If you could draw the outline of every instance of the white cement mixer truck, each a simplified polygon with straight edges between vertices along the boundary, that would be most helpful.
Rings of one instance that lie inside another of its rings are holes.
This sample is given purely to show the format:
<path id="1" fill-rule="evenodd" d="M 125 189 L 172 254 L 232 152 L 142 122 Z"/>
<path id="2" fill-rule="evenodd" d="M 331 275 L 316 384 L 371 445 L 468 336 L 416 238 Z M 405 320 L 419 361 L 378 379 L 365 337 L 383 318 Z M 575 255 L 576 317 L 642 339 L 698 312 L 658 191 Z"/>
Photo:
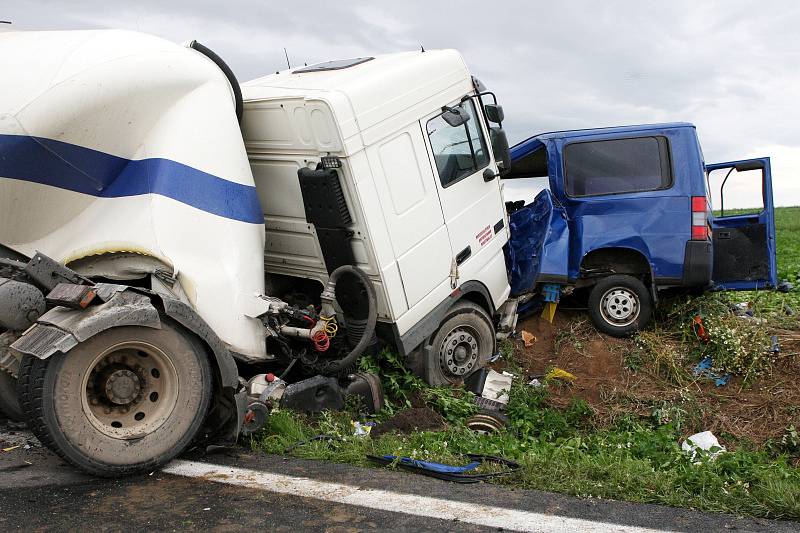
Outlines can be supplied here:
<path id="1" fill-rule="evenodd" d="M 27 32 L 0 30 L 0 343 L 0 411 L 25 420 L 42 442 L 76 466 L 96 475 L 119 475 L 157 467 L 196 441 L 234 443 L 248 412 L 248 378 L 271 367 L 290 368 L 334 382 L 352 373 L 360 355 L 379 338 L 404 355 L 414 370 L 433 384 L 462 383 L 496 351 L 496 336 L 512 329 L 515 315 L 502 252 L 508 230 L 497 170 L 509 161 L 500 105 L 471 76 L 457 51 L 422 51 L 331 62 L 284 71 L 240 86 L 220 57 L 196 42 L 184 47 L 151 36 L 123 31 Z"/>

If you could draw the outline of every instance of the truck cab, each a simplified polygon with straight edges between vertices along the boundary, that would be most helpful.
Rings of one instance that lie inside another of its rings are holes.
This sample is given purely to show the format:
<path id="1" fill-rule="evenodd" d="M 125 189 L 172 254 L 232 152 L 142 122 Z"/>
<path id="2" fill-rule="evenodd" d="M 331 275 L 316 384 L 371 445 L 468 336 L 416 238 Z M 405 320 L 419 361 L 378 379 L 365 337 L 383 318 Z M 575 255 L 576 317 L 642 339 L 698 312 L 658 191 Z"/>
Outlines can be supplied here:
<path id="1" fill-rule="evenodd" d="M 589 313 L 598 328 L 612 335 L 625 336 L 645 325 L 661 290 L 669 288 L 762 289 L 776 286 L 775 234 L 769 158 L 706 165 L 694 126 L 688 122 L 555 132 L 535 136 L 512 147 L 512 171 L 504 178 L 504 191 L 512 211 L 509 267 L 512 273 L 512 294 L 532 293 L 546 283 L 587 290 Z M 530 234 L 525 252 L 518 247 L 525 234 Z M 732 201 L 747 204 L 748 209 L 733 209 Z M 545 189 L 534 199 L 536 189 Z M 519 228 L 519 239 L 515 239 L 515 228 Z"/>
<path id="2" fill-rule="evenodd" d="M 486 105 L 496 113 L 470 75 L 460 55 L 452 50 L 410 52 L 329 62 L 284 71 L 243 84 L 244 109 L 243 134 L 266 225 L 265 269 L 277 295 L 282 288 L 308 286 L 317 295 L 333 270 L 343 264 L 352 264 L 366 272 L 377 290 L 379 329 L 430 383 L 460 382 L 480 367 L 495 351 L 496 323 L 510 292 L 502 250 L 509 234 L 499 183 L 497 163 L 508 157 L 491 149 L 502 131 L 487 120 Z"/>

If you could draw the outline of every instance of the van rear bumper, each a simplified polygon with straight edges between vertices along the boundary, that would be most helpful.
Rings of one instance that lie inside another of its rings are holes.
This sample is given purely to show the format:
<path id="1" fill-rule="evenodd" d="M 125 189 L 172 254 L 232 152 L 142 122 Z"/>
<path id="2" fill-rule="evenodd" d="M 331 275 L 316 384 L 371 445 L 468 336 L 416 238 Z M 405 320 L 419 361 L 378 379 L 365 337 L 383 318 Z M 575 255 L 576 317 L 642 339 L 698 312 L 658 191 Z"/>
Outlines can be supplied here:
<path id="1" fill-rule="evenodd" d="M 695 287 L 700 286 L 706 286 L 711 284 L 712 273 L 713 269 L 713 253 L 711 241 L 687 241 L 685 250 L 682 285 Z"/>

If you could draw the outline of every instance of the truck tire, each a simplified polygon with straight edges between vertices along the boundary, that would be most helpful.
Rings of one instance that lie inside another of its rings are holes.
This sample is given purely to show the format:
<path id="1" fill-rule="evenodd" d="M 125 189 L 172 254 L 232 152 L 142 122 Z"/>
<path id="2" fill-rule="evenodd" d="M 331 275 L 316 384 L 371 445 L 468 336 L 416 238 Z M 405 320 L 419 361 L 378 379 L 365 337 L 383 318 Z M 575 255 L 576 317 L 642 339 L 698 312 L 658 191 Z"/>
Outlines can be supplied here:
<path id="1" fill-rule="evenodd" d="M 17 395 L 16 386 L 17 380 L 4 371 L 0 370 L 0 418 L 4 415 L 11 420 L 17 422 L 22 422 L 24 416 Z"/>
<path id="2" fill-rule="evenodd" d="M 612 275 L 603 278 L 597 282 L 591 291 L 588 300 L 588 307 L 590 318 L 597 329 L 609 335 L 616 337 L 627 337 L 643 327 L 649 322 L 652 312 L 652 303 L 650 293 L 641 280 L 629 275 Z"/>
<path id="3" fill-rule="evenodd" d="M 431 337 L 428 346 L 425 379 L 432 386 L 460 385 L 467 377 L 486 364 L 494 352 L 495 342 L 495 329 L 489 316 L 483 308 L 469 300 L 460 300 L 453 305 L 446 315 L 439 328 Z"/>
<path id="4" fill-rule="evenodd" d="M 208 411 L 212 392 L 211 368 L 203 344 L 166 318 L 162 318 L 162 329 L 128 326 L 109 329 L 76 346 L 68 354 L 56 354 L 44 361 L 27 355 L 20 364 L 18 391 L 26 421 L 33 432 L 47 447 L 78 468 L 94 475 L 106 477 L 125 475 L 151 470 L 175 457 L 189 445 L 199 430 Z"/>

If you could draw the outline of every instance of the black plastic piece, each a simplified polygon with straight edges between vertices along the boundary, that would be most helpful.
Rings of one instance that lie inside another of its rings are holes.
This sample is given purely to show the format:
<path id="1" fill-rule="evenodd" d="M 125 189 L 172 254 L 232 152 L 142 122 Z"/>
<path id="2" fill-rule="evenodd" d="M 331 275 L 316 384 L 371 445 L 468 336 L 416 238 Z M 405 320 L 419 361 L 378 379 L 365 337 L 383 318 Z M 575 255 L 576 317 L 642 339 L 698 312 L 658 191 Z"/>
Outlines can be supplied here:
<path id="1" fill-rule="evenodd" d="M 370 414 L 374 414 L 378 412 L 383 408 L 384 402 L 384 398 L 383 389 L 380 380 L 377 375 L 365 373 L 357 373 L 350 376 L 351 381 L 345 390 L 345 396 L 358 396 L 367 412 Z"/>
<path id="2" fill-rule="evenodd" d="M 325 377 L 319 375 L 287 386 L 280 403 L 282 407 L 310 413 L 316 413 L 325 410 L 341 410 L 345 404 L 343 392 L 335 378 Z"/>
<path id="3" fill-rule="evenodd" d="M 91 281 L 78 274 L 65 266 L 41 253 L 37 253 L 28 263 L 25 267 L 25 272 L 34 282 L 38 287 L 49 292 L 56 287 L 59 283 L 80 284 L 93 285 Z"/>
<path id="4" fill-rule="evenodd" d="M 354 264 L 355 260 L 350 241 L 352 237 L 352 231 L 342 228 L 327 228 L 317 227 L 316 229 L 318 238 L 328 273 L 332 272 L 341 266 Z"/>
<path id="5" fill-rule="evenodd" d="M 479 396 L 481 395 L 485 385 L 485 381 L 488 374 L 488 370 L 486 367 L 482 367 L 467 378 L 464 383 L 465 389 Z"/>
<path id="6" fill-rule="evenodd" d="M 337 172 L 331 169 L 325 170 L 314 170 L 307 168 L 300 168 L 298 173 L 307 221 L 318 227 L 329 228 L 339 228 L 350 225 L 352 221 Z"/>
<path id="7" fill-rule="evenodd" d="M 690 241 L 686 242 L 683 270 L 682 285 L 688 287 L 703 287 L 709 285 L 712 279 L 713 255 L 711 242 L 703 240 L 701 241 Z M 658 281 L 663 284 L 664 282 L 660 280 Z"/>

